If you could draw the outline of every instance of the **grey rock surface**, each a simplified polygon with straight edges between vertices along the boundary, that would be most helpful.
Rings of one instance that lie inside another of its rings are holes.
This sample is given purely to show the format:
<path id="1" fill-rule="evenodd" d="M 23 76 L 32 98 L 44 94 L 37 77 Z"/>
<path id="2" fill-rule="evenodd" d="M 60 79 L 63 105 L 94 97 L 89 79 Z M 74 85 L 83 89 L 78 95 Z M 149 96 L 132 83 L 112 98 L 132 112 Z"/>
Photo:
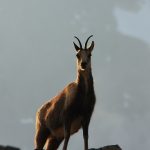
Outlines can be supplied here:
<path id="1" fill-rule="evenodd" d="M 123 150 L 118 146 L 120 145 L 109 145 L 111 146 L 107 146 L 100 148 L 96 149 L 94 148 L 88 149 L 91 150 Z"/>

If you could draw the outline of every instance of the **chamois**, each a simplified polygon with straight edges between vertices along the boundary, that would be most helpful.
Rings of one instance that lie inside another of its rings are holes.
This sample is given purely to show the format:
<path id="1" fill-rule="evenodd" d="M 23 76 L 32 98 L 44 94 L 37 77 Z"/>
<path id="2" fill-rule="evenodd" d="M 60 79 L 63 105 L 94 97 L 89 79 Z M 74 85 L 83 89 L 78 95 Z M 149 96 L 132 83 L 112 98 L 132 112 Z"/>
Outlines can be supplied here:
<path id="1" fill-rule="evenodd" d="M 88 129 L 90 121 L 93 111 L 96 99 L 95 96 L 93 80 L 91 65 L 91 54 L 94 47 L 94 40 L 88 48 L 87 46 L 89 39 L 94 35 L 92 35 L 85 41 L 85 45 L 84 49 L 79 39 L 75 36 L 79 43 L 80 47 L 73 42 L 76 51 L 77 61 L 77 76 L 76 80 L 68 85 L 56 96 L 47 102 L 37 111 L 36 116 L 36 130 L 34 142 L 35 144 L 35 150 L 42 150 L 45 144 L 47 150 L 57 150 L 61 142 L 64 140 L 63 150 L 67 150 L 67 147 L 70 136 L 75 133 L 81 128 L 83 129 L 84 146 L 84 150 L 88 150 Z"/>

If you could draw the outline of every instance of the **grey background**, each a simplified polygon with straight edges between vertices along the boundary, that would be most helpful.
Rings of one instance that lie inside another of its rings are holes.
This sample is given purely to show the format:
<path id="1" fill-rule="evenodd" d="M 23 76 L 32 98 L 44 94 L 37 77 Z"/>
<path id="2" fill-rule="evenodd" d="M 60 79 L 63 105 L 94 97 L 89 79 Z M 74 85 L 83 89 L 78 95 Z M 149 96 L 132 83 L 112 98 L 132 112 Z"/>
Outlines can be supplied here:
<path id="1" fill-rule="evenodd" d="M 89 35 L 94 34 L 95 48 L 93 52 L 92 63 L 97 101 L 95 109 L 90 126 L 90 134 L 89 143 L 90 147 L 98 147 L 111 144 L 118 144 L 125 150 L 145 150 L 150 148 L 150 138 L 149 134 L 150 122 L 150 91 L 150 23 L 150 0 L 67 0 L 60 1 L 56 0 L 0 0 L 0 144 L 6 145 L 6 144 L 18 146 L 23 150 L 29 150 L 33 149 L 35 113 L 38 107 L 44 102 L 58 93 L 67 84 L 76 78 L 75 51 L 72 43 L 75 39 L 72 37 L 76 35 L 84 42 Z M 83 149 L 83 144 L 82 131 L 71 137 L 68 149 L 74 150 Z"/>

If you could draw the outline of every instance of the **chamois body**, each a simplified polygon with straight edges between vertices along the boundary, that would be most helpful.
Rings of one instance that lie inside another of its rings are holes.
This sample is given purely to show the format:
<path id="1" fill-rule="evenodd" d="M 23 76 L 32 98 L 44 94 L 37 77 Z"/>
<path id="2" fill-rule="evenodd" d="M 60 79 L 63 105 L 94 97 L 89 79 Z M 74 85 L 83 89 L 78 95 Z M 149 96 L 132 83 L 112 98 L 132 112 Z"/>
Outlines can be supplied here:
<path id="1" fill-rule="evenodd" d="M 95 102 L 95 95 L 94 91 L 93 78 L 91 68 L 91 59 L 90 59 L 92 48 L 93 50 L 94 45 L 91 45 L 88 50 L 87 48 L 83 50 L 80 41 L 78 40 L 80 44 L 80 48 L 74 43 L 75 44 L 75 48 L 77 52 L 77 76 L 76 80 L 68 85 L 56 96 L 47 102 L 37 111 L 36 118 L 36 124 L 35 145 L 35 149 L 38 150 L 42 150 L 46 142 L 46 150 L 57 150 L 57 149 L 62 141 L 64 140 L 64 143 L 63 150 L 66 150 L 70 136 L 71 135 L 77 132 L 81 127 L 83 128 L 84 144 L 85 150 L 88 150 L 88 128 L 92 113 L 94 108 Z M 83 51 L 88 51 L 87 55 L 86 57 L 86 52 Z"/>

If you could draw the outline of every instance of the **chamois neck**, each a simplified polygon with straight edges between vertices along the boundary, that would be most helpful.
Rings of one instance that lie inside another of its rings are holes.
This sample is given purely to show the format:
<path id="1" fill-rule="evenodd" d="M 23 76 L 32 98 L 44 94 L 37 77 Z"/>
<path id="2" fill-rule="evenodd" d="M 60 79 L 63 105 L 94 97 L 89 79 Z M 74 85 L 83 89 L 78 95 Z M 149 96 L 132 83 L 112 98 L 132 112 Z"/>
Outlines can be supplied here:
<path id="1" fill-rule="evenodd" d="M 84 81 L 85 82 L 89 82 L 89 81 L 93 83 L 92 69 L 90 68 L 86 69 L 88 70 L 83 71 L 79 69 L 77 69 L 77 75 L 76 82 L 79 84 L 83 82 Z"/>

